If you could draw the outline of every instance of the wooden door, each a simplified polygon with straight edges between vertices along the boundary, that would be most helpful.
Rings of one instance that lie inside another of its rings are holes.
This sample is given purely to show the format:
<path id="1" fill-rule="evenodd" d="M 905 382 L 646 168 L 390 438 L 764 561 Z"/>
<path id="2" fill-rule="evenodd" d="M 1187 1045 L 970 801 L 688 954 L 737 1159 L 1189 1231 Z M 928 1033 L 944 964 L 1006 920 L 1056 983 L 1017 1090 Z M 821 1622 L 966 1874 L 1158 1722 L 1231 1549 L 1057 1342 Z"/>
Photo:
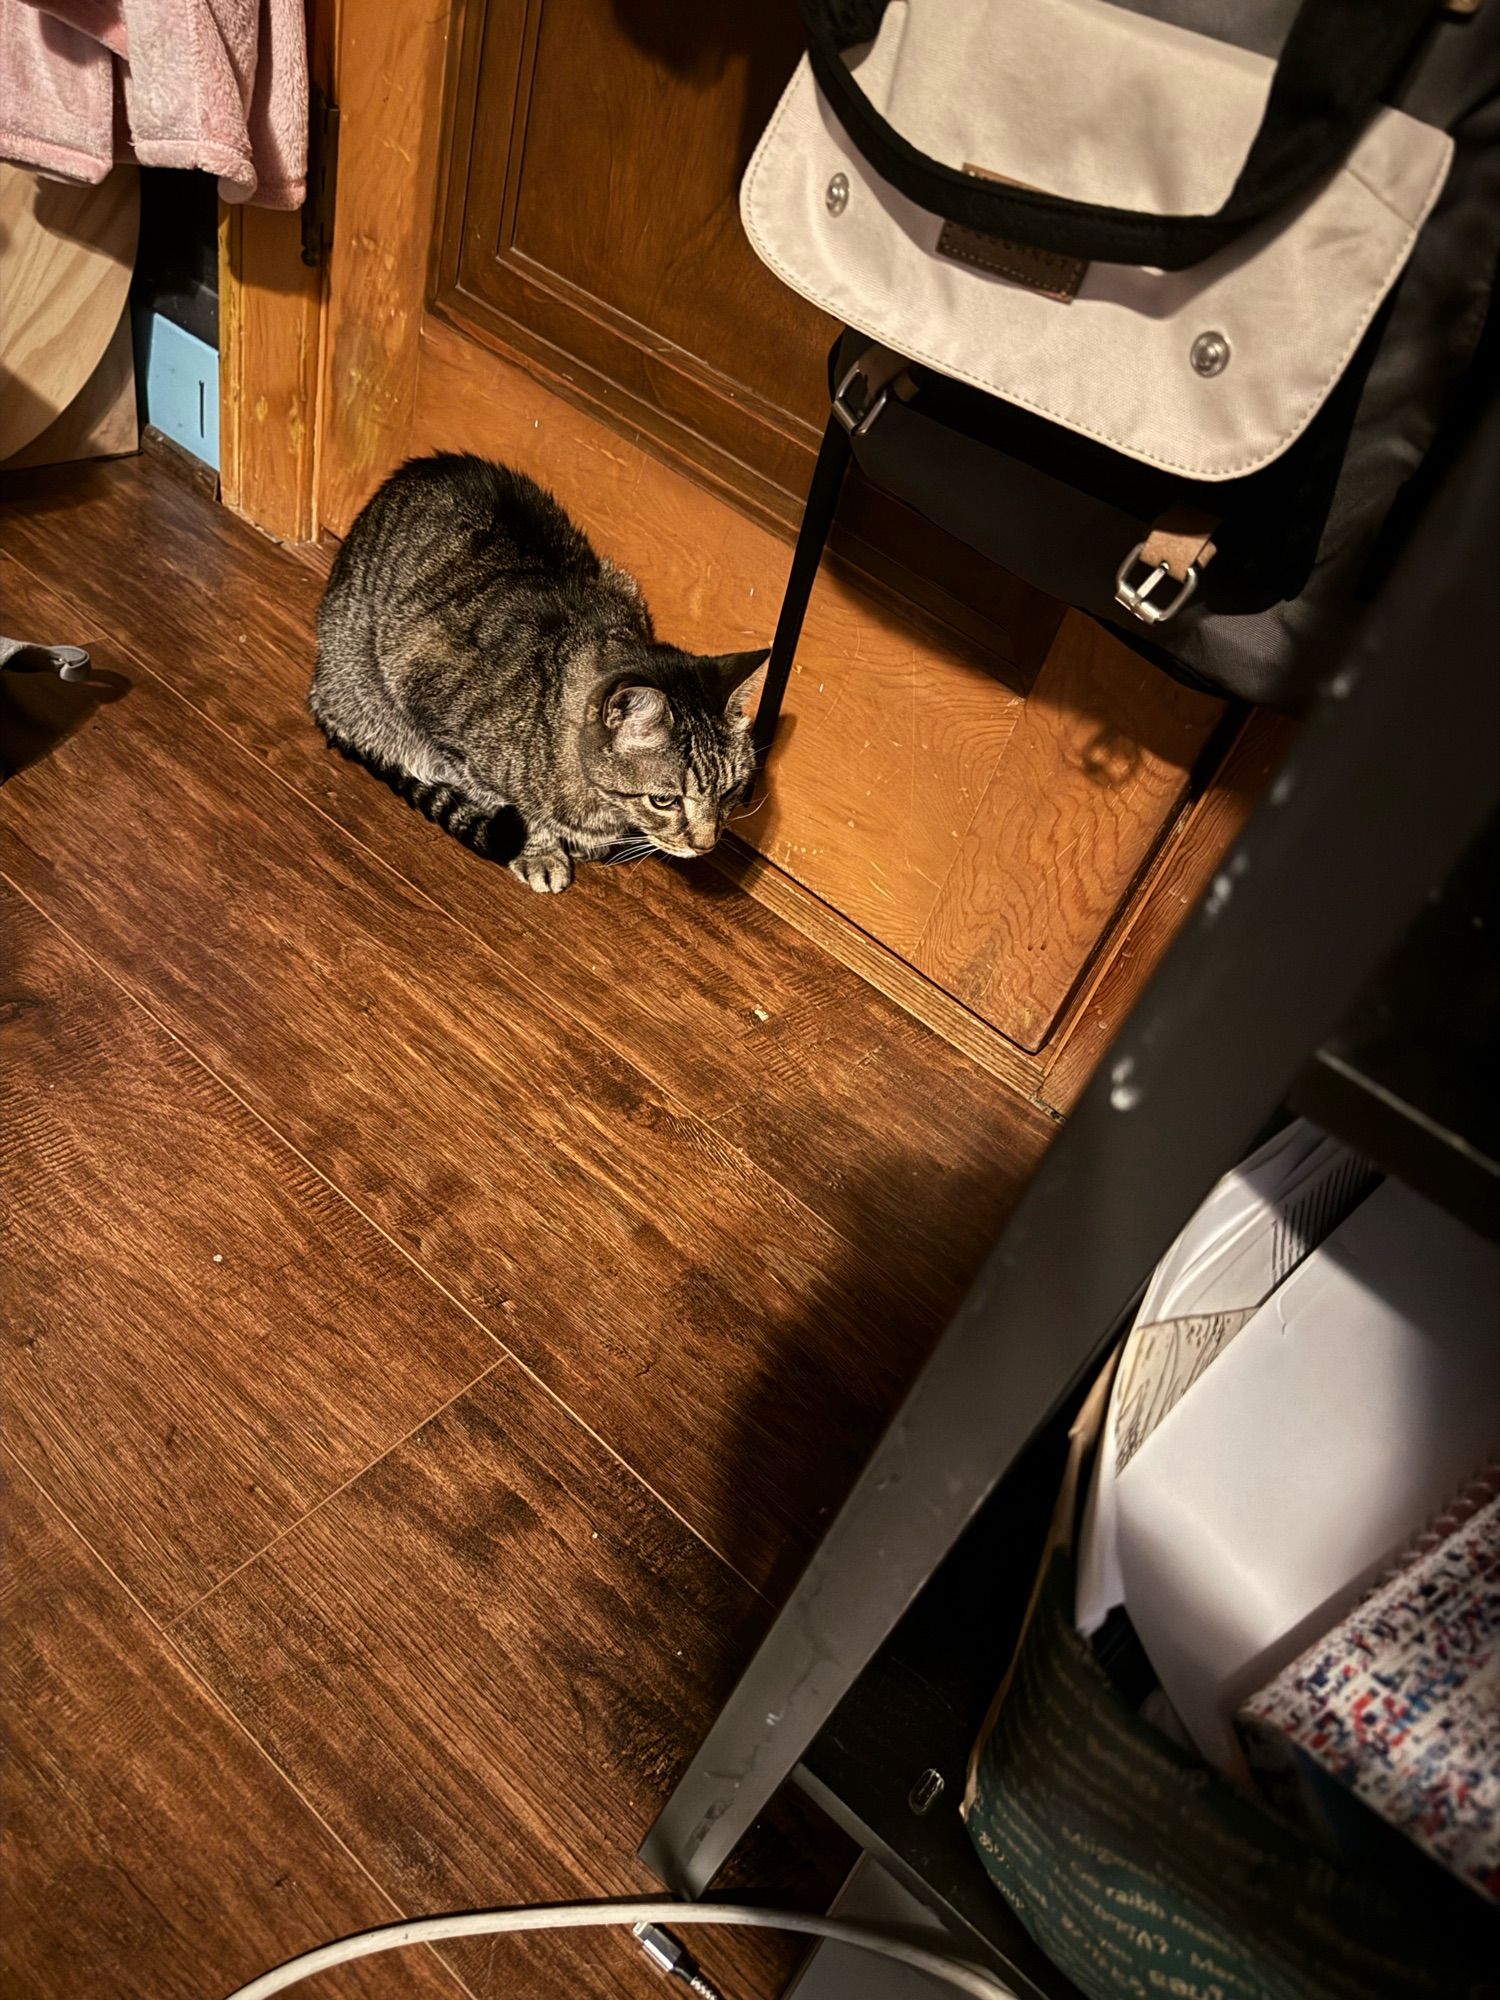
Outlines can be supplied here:
<path id="1" fill-rule="evenodd" d="M 751 9 L 706 9 L 689 0 L 459 0 L 451 15 L 415 0 L 343 0 L 333 77 L 343 128 L 319 438 L 320 519 L 342 533 L 383 474 L 413 450 L 468 447 L 517 463 L 551 487 L 599 545 L 640 576 L 664 637 L 709 651 L 769 641 L 801 497 L 826 406 L 826 353 L 837 328 L 774 280 L 748 249 L 737 218 L 737 183 L 800 47 L 794 0 Z M 841 511 L 842 539 L 815 592 L 763 808 L 739 830 L 762 864 L 761 893 L 791 894 L 851 926 L 851 950 L 893 990 L 920 990 L 1029 1053 L 1045 1052 L 1183 805 L 1221 707 L 1148 669 L 1102 631 L 971 556 L 855 481 Z"/>

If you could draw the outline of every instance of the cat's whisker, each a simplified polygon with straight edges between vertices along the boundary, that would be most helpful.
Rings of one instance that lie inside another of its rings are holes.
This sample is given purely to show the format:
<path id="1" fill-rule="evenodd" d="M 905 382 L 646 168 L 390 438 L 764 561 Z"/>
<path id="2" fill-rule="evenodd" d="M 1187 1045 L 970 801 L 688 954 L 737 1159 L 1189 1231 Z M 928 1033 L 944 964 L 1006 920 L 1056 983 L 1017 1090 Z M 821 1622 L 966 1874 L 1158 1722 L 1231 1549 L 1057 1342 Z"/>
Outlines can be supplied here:
<path id="1" fill-rule="evenodd" d="M 763 795 L 755 805 L 740 810 L 729 815 L 729 823 L 735 823 L 753 816 L 760 811 L 768 801 L 768 795 Z"/>

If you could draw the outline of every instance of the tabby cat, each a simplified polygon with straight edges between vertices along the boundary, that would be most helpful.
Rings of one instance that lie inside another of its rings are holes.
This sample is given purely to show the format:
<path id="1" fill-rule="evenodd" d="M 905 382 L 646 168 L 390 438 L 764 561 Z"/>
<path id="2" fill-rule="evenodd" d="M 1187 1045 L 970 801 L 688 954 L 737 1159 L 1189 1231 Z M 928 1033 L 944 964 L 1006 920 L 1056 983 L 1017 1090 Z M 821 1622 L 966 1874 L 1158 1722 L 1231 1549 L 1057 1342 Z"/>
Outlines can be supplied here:
<path id="1" fill-rule="evenodd" d="M 384 778 L 413 804 L 468 845 L 501 861 L 536 892 L 559 893 L 573 880 L 574 860 L 618 852 L 696 857 L 711 848 L 754 773 L 748 714 L 763 678 L 766 651 L 701 657 L 658 642 L 636 581 L 595 552 L 555 499 L 527 476 L 474 456 L 442 454 L 410 461 L 388 479 L 359 515 L 337 555 L 319 614 L 311 709 L 331 743 Z"/>

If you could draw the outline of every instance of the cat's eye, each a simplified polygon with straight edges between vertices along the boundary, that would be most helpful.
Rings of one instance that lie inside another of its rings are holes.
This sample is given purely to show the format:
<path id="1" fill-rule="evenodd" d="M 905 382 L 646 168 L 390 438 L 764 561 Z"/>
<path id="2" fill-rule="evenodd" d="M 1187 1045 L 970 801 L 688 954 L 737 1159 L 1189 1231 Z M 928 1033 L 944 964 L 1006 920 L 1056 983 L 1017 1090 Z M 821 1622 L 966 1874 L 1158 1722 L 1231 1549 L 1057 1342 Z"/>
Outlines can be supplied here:
<path id="1" fill-rule="evenodd" d="M 655 809 L 662 811 L 672 810 L 679 806 L 680 800 L 677 795 L 652 794 L 647 796 L 647 802 Z"/>

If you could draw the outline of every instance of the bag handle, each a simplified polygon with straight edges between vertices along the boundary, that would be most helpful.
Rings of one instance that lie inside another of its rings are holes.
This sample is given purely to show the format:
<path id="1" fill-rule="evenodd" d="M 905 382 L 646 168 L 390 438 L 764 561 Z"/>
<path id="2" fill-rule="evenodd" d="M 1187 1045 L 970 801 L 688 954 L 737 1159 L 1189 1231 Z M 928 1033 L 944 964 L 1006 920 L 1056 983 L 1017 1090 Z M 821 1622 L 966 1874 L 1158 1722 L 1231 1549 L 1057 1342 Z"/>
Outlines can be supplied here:
<path id="1" fill-rule="evenodd" d="M 889 0 L 800 0 L 813 75 L 849 137 L 879 175 L 923 209 L 968 228 L 1081 260 L 1182 269 L 1204 260 L 1279 206 L 1299 196 L 1339 164 L 1410 55 L 1441 0 L 1302 0 L 1283 48 L 1260 126 L 1233 187 L 1217 214 L 1163 216 L 1083 202 L 979 178 L 932 159 L 910 144 L 874 107 L 843 60 L 844 50 L 874 40 Z"/>

